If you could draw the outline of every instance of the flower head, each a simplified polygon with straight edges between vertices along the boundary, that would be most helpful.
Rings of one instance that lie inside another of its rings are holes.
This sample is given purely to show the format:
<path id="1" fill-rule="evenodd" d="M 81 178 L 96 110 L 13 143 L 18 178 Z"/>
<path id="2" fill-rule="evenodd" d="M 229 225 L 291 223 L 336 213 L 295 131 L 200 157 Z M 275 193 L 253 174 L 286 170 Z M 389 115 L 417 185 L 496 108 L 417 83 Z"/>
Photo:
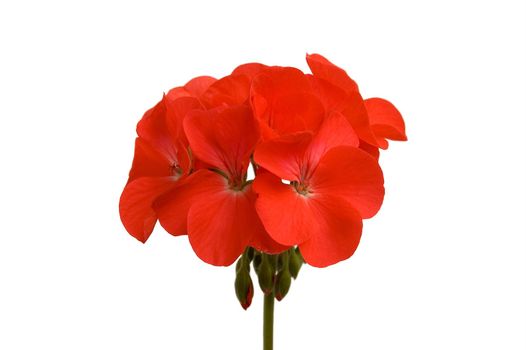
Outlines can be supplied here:
<path id="1" fill-rule="evenodd" d="M 239 65 L 231 74 L 219 79 L 206 76 L 194 78 L 184 85 L 170 90 L 157 105 L 148 111 L 138 123 L 134 157 L 129 177 L 120 201 L 120 214 L 125 227 L 131 235 L 143 242 L 148 239 L 157 221 L 172 235 L 187 235 L 194 251 L 203 261 L 215 265 L 231 265 L 249 246 L 264 254 L 278 254 L 291 249 L 301 257 L 292 268 L 294 278 L 302 261 L 321 268 L 350 257 L 357 248 L 362 232 L 362 220 L 373 217 L 381 206 L 384 194 L 383 175 L 378 162 L 379 149 L 387 149 L 388 140 L 406 140 L 404 121 L 396 108 L 388 101 L 378 98 L 363 99 L 356 83 L 341 69 L 320 55 L 312 54 L 306 57 L 312 74 L 306 74 L 293 67 L 268 66 L 258 63 Z M 282 272 L 279 293 L 282 298 L 288 290 L 290 274 Z M 243 288 L 243 294 L 246 307 L 251 298 L 250 288 Z M 255 180 L 247 179 L 249 166 L 254 166 Z M 270 291 L 270 283 L 265 283 L 266 290 Z"/>

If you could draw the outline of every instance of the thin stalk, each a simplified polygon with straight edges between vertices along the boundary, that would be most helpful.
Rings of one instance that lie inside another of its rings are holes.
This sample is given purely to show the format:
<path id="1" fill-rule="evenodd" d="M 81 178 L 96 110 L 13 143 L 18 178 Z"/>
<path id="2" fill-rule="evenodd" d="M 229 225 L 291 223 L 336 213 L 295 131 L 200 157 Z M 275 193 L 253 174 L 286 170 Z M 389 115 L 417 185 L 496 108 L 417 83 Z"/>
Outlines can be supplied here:
<path id="1" fill-rule="evenodd" d="M 269 293 L 269 294 L 264 296 L 264 301 L 263 324 L 263 350 L 273 350 L 273 332 L 274 310 L 274 301 L 275 297 L 273 292 Z"/>

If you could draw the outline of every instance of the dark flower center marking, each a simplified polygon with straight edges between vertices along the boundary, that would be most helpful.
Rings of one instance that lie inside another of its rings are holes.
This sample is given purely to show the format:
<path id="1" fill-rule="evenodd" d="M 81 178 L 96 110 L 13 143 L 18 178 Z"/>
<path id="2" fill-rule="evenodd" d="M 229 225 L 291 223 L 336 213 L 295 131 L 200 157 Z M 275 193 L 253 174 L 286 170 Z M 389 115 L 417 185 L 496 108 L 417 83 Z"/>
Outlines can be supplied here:
<path id="1" fill-rule="evenodd" d="M 294 187 L 296 191 L 300 194 L 304 196 L 308 196 L 310 193 L 308 184 L 307 184 L 303 182 L 294 181 L 290 183 L 294 186 Z"/>
<path id="2" fill-rule="evenodd" d="M 179 165 L 175 164 L 173 164 L 170 168 L 170 175 L 178 178 L 182 175 L 183 171 L 181 167 Z"/>

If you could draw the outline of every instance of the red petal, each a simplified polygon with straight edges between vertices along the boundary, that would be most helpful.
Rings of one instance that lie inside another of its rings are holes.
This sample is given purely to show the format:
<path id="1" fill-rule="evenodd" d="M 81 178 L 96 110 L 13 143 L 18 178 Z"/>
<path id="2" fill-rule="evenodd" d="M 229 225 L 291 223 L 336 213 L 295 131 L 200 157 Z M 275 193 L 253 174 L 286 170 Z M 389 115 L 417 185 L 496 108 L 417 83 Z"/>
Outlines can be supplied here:
<path id="1" fill-rule="evenodd" d="M 183 97 L 194 97 L 182 86 L 178 86 L 180 87 L 177 87 L 170 89 L 166 95 L 168 99 L 173 100 Z"/>
<path id="2" fill-rule="evenodd" d="M 382 171 L 376 160 L 371 156 L 365 152 L 357 148 L 344 146 L 340 146 L 332 149 L 326 153 L 320 162 L 313 175 L 311 183 L 311 190 L 316 194 L 336 195 L 346 199 L 359 212 L 363 218 L 369 218 L 375 215 L 381 206 L 384 195 L 383 176 Z"/>
<path id="3" fill-rule="evenodd" d="M 269 68 L 268 66 L 258 63 L 246 63 L 248 64 L 243 64 L 234 69 L 231 75 L 243 75 L 248 76 L 251 82 L 253 80 L 255 76 Z"/>
<path id="4" fill-rule="evenodd" d="M 139 137 L 147 141 L 155 150 L 163 155 L 171 165 L 176 165 L 180 166 L 184 173 L 188 173 L 190 165 L 190 159 L 187 150 L 187 143 L 186 138 L 182 129 L 182 120 L 188 111 L 197 108 L 202 108 L 196 99 L 188 97 L 181 98 L 174 101 L 164 98 L 154 107 L 145 113 L 143 117 L 137 125 L 137 132 Z"/>
<path id="5" fill-rule="evenodd" d="M 272 108 L 269 112 L 267 124 L 278 135 L 282 135 L 305 131 L 317 131 L 322 122 L 325 114 L 325 110 L 323 105 L 316 96 L 310 93 L 302 92 L 297 93 L 289 93 L 276 97 Z"/>
<path id="6" fill-rule="evenodd" d="M 156 150 L 164 155 L 170 161 L 175 162 L 177 158 L 176 138 L 172 135 L 168 129 L 166 121 L 168 112 L 167 101 L 163 95 L 163 99 L 155 106 L 146 112 L 137 125 L 137 134 L 143 139 L 149 142 Z"/>
<path id="7" fill-rule="evenodd" d="M 268 123 L 259 119 L 258 118 L 258 123 L 261 135 L 261 140 L 265 141 L 266 140 L 271 140 L 280 137 L 280 135 L 268 125 Z"/>
<path id="8" fill-rule="evenodd" d="M 315 135 L 307 151 L 310 164 L 316 166 L 325 153 L 332 148 L 339 146 L 351 146 L 358 147 L 359 143 L 358 137 L 348 121 L 340 112 L 331 112 L 325 119 L 319 131 Z"/>
<path id="9" fill-rule="evenodd" d="M 260 143 L 257 147 L 254 153 L 254 158 L 257 164 L 263 167 L 283 179 L 294 181 L 298 181 L 302 176 L 302 171 L 301 166 L 304 158 L 305 152 L 312 139 L 311 133 L 298 133 L 284 136 Z"/>
<path id="10" fill-rule="evenodd" d="M 177 153 L 177 163 L 186 175 L 189 173 L 191 166 L 192 160 L 188 151 L 189 145 L 188 141 L 183 128 L 183 120 L 190 111 L 203 109 L 203 107 L 197 99 L 192 97 L 182 97 L 172 101 L 167 101 L 167 107 L 166 123 L 167 129 L 175 140 Z"/>
<path id="11" fill-rule="evenodd" d="M 380 155 L 378 147 L 370 145 L 369 144 L 364 142 L 360 142 L 359 148 L 363 150 L 372 156 L 378 161 Z"/>
<path id="12" fill-rule="evenodd" d="M 209 108 L 221 106 L 233 106 L 242 104 L 248 101 L 250 86 L 250 78 L 245 75 L 230 75 L 214 82 L 203 94 L 202 99 L 204 104 Z"/>
<path id="13" fill-rule="evenodd" d="M 253 184 L 248 184 L 244 190 L 245 194 L 248 199 L 250 203 L 251 209 L 255 214 L 254 222 L 256 222 L 254 231 L 252 229 L 252 235 L 250 245 L 259 251 L 269 254 L 278 254 L 283 252 L 290 248 L 289 246 L 285 246 L 280 244 L 271 238 L 269 234 L 265 230 L 255 209 L 255 205 L 257 196 L 253 188 Z"/>
<path id="14" fill-rule="evenodd" d="M 216 81 L 216 79 L 212 77 L 208 76 L 201 76 L 194 78 L 187 82 L 184 87 L 188 91 L 194 96 L 197 97 L 201 96 L 209 87 L 212 84 Z"/>
<path id="15" fill-rule="evenodd" d="M 256 209 L 266 230 L 273 239 L 282 244 L 291 246 L 304 242 L 310 238 L 313 230 L 318 226 L 317 215 L 309 204 L 309 199 L 296 192 L 294 188 L 290 185 L 283 184 L 279 178 L 272 174 L 266 171 L 259 171 L 253 183 L 254 189 L 258 195 L 256 202 Z"/>
<path id="16" fill-rule="evenodd" d="M 310 200 L 311 206 L 315 208 L 317 225 L 312 228 L 311 238 L 298 246 L 303 257 L 308 264 L 317 267 L 325 267 L 346 259 L 353 255 L 359 243 L 362 230 L 362 220 L 358 212 L 346 201 L 335 196 L 325 195 L 321 196 L 313 196 Z"/>
<path id="17" fill-rule="evenodd" d="M 329 112 L 334 110 L 339 111 L 343 110 L 345 106 L 345 99 L 347 98 L 347 94 L 344 90 L 337 86 L 323 79 L 316 78 L 316 77 L 310 74 L 306 74 L 307 78 L 308 78 L 313 90 L 318 97 L 320 101 L 324 104 L 325 109 Z"/>
<path id="18" fill-rule="evenodd" d="M 189 113 L 184 122 L 184 127 L 192 150 L 195 155 L 203 161 L 215 167 L 228 173 L 232 178 L 236 178 L 244 174 L 248 165 L 250 156 L 253 151 L 255 146 L 259 139 L 259 131 L 256 123 L 249 108 L 245 106 L 240 106 L 222 110 L 196 111 Z"/>
<path id="19" fill-rule="evenodd" d="M 268 254 L 279 254 L 289 249 L 291 247 L 277 243 L 266 231 L 263 227 L 259 233 L 255 233 L 250 243 L 250 246 L 261 252 Z"/>
<path id="20" fill-rule="evenodd" d="M 190 80 L 182 87 L 177 87 L 170 90 L 167 95 L 168 99 L 174 100 L 180 97 L 190 96 L 193 97 L 200 98 L 203 93 L 207 90 L 210 85 L 216 81 L 216 79 L 212 77 L 208 76 L 200 76 Z"/>
<path id="21" fill-rule="evenodd" d="M 193 97 L 182 97 L 172 101 L 167 100 L 167 106 L 166 125 L 170 133 L 175 139 L 181 141 L 185 146 L 189 145 L 185 135 L 183 127 L 183 121 L 186 116 L 190 111 L 195 110 L 203 110 L 203 107 L 199 101 L 199 100 Z"/>
<path id="22" fill-rule="evenodd" d="M 373 145 L 377 145 L 377 140 L 371 128 L 370 122 L 368 116 L 362 96 L 356 91 L 349 93 L 345 101 L 344 107 L 341 112 L 349 121 L 359 137 L 361 139 Z"/>
<path id="23" fill-rule="evenodd" d="M 324 57 L 318 54 L 307 54 L 306 59 L 312 73 L 317 77 L 325 80 L 343 89 L 348 92 L 354 91 L 358 91 L 358 87 L 356 83 L 350 78 L 344 70 L 338 67 L 332 63 Z"/>
<path id="24" fill-rule="evenodd" d="M 163 177 L 172 175 L 172 164 L 165 156 L 160 153 L 144 140 L 140 138 L 136 138 L 135 145 L 135 152 L 131 169 L 129 175 L 128 183 L 139 177 Z"/>
<path id="25" fill-rule="evenodd" d="M 250 243 L 254 233 L 264 230 L 258 217 L 253 204 L 255 195 L 248 184 L 243 191 L 234 191 L 229 189 L 227 180 L 214 172 L 207 185 L 211 190 L 204 196 L 200 196 L 194 200 L 188 215 L 188 233 L 190 242 L 197 255 L 204 261 L 210 264 L 220 266 L 227 266 L 233 263 Z"/>
<path id="26" fill-rule="evenodd" d="M 402 141 L 406 141 L 407 139 L 405 132 L 405 123 L 400 113 L 393 104 L 386 100 L 379 98 L 372 98 L 364 100 L 371 125 L 376 137 L 382 141 L 388 139 Z"/>
<path id="27" fill-rule="evenodd" d="M 158 216 L 161 226 L 168 232 L 173 235 L 181 235 L 187 233 L 187 222 L 188 212 L 193 202 L 201 196 L 214 190 L 215 188 L 214 184 L 217 174 L 211 172 L 203 169 L 193 173 L 186 178 L 180 180 L 177 186 L 157 199 L 154 204 L 154 208 Z"/>
<path id="28" fill-rule="evenodd" d="M 297 93 L 310 93 L 312 89 L 307 77 L 299 69 L 288 67 L 271 67 L 256 76 L 253 81 L 250 98 L 255 117 L 268 123 L 270 119 L 276 99 L 284 95 L 288 95 L 292 92 Z"/>
<path id="29" fill-rule="evenodd" d="M 149 237 L 152 232 L 157 220 L 157 217 L 152 207 L 154 200 L 177 184 L 173 177 L 141 177 L 127 184 L 120 198 L 119 208 L 121 220 L 127 231 L 135 238 L 144 243 Z"/>

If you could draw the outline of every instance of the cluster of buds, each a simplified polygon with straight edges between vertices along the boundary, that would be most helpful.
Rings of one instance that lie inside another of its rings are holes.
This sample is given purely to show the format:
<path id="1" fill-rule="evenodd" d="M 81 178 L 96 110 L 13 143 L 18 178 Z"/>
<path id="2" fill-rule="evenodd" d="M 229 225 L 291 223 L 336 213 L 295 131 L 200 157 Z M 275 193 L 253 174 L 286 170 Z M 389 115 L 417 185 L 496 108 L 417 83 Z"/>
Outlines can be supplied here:
<path id="1" fill-rule="evenodd" d="M 265 254 L 250 247 L 245 250 L 237 262 L 236 271 L 235 287 L 236 295 L 241 305 L 245 310 L 250 306 L 254 291 L 252 280 L 250 274 L 251 268 L 251 264 L 257 276 L 260 288 L 266 296 L 272 295 L 280 302 L 287 294 L 290 288 L 292 278 L 296 279 L 304 261 L 298 248 L 294 247 L 280 254 L 273 255 Z"/>

